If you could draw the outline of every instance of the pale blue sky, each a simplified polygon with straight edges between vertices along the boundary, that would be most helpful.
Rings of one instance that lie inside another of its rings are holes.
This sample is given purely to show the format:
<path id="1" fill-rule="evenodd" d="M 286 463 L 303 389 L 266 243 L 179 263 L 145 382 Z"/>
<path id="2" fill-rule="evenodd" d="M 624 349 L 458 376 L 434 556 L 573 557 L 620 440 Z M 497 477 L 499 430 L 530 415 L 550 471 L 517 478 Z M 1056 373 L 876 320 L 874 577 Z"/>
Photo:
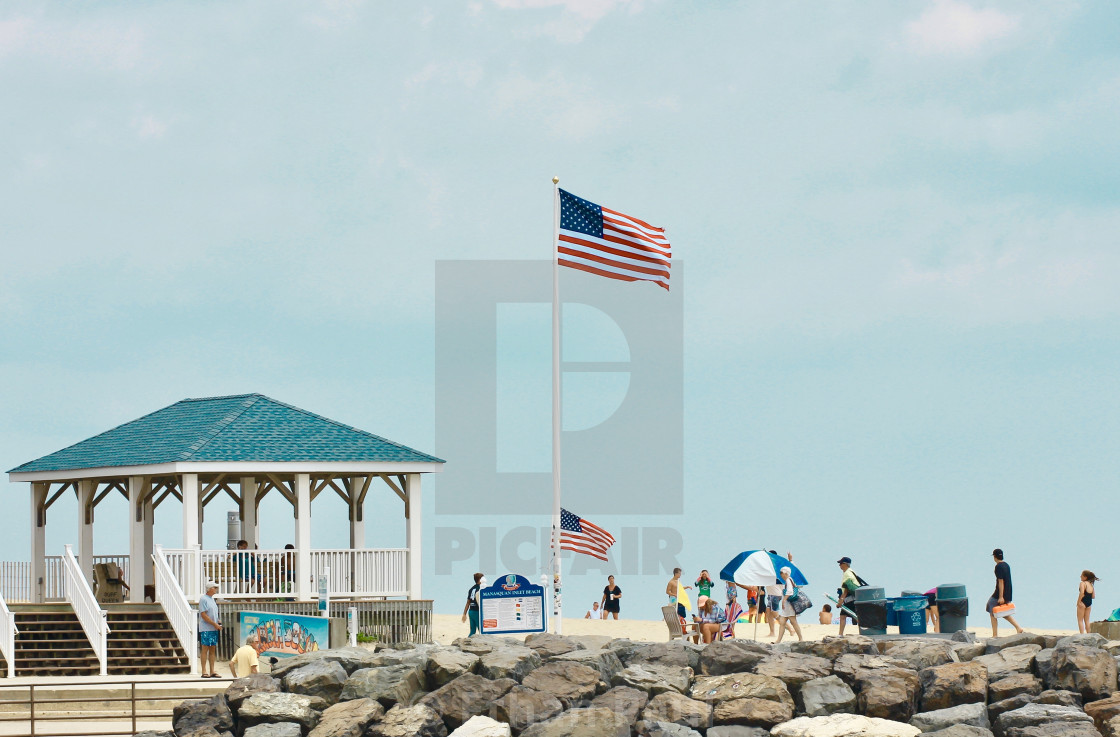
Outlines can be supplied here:
<path id="1" fill-rule="evenodd" d="M 553 173 L 576 194 L 665 226 L 688 271 L 685 293 L 685 513 L 681 518 L 596 518 L 603 526 L 670 525 L 684 533 L 686 575 L 719 567 L 741 548 L 793 547 L 819 594 L 834 586 L 836 557 L 851 555 L 861 576 L 894 590 L 959 580 L 969 584 L 977 610 L 991 587 L 990 549 L 1002 545 L 1013 565 L 1024 624 L 1071 627 L 1078 572 L 1088 566 L 1102 576 L 1099 610 L 1120 606 L 1120 573 L 1113 547 L 1120 460 L 1119 189 L 1120 9 L 1108 2 L 977 2 L 703 3 L 590 0 L 506 0 L 471 2 L 28 3 L 9 0 L 0 11 L 0 467 L 8 468 L 185 397 L 257 391 L 427 450 L 434 449 L 434 263 L 443 259 L 522 259 L 547 257 Z M 27 489 L 1 480 L 9 511 L 0 559 L 27 558 Z M 426 591 L 443 611 L 456 610 L 477 561 L 458 563 L 443 577 L 429 558 Z M 655 618 L 664 576 L 620 576 L 628 615 Z M 604 582 L 596 575 L 568 580 L 568 613 L 582 610 Z M 77 521 L 72 502 L 52 510 L 51 550 L 70 540 Z M 542 520 L 483 517 L 440 520 L 440 524 L 510 528 Z M 97 550 L 109 553 L 118 513 L 99 508 Z M 275 503 L 264 543 L 288 541 L 286 511 Z M 315 543 L 325 546 L 340 529 L 329 517 L 317 510 Z M 385 522 L 386 545 L 403 541 L 403 523 Z M 161 519 L 158 529 L 177 537 L 177 524 Z M 206 532 L 221 540 L 223 513 Z"/>

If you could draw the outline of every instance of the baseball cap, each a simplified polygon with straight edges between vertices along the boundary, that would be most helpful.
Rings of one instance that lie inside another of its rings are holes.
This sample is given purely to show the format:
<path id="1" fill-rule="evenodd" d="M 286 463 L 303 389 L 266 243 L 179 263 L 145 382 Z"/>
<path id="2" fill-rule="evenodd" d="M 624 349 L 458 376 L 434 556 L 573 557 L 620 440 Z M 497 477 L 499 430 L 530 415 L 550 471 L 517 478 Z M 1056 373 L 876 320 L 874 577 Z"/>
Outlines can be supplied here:
<path id="1" fill-rule="evenodd" d="M 220 588 L 218 584 L 216 582 L 212 581 L 207 581 L 205 587 L 206 590 L 209 590 L 211 588 Z"/>
<path id="2" fill-rule="evenodd" d="M 845 563 L 851 565 L 852 561 L 850 557 L 845 556 L 838 560 L 837 563 L 841 564 Z"/>

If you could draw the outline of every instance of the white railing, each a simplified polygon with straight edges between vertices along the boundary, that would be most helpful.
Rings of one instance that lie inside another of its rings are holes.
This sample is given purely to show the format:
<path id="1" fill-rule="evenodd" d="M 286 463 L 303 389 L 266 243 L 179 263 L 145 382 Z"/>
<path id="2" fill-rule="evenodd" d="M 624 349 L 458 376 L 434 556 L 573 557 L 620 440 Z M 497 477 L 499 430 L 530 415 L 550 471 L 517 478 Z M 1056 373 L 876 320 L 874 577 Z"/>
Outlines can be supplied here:
<path id="1" fill-rule="evenodd" d="M 297 552 L 293 550 L 229 550 L 163 549 L 163 556 L 171 572 L 191 600 L 197 600 L 205 581 L 211 580 L 218 584 L 220 597 L 233 599 L 272 598 L 292 598 L 296 590 L 296 568 Z M 312 584 L 318 575 L 325 573 L 330 575 L 332 597 L 403 597 L 408 595 L 407 580 L 408 549 L 311 550 L 311 568 L 307 577 Z"/>
<path id="2" fill-rule="evenodd" d="M 18 633 L 14 618 L 7 606 L 3 596 L 0 596 L 0 652 L 3 656 L 7 665 L 7 678 L 15 678 L 15 637 Z"/>
<path id="3" fill-rule="evenodd" d="M 31 602 L 31 564 L 27 561 L 2 561 L 0 565 L 0 597 L 13 602 Z"/>
<path id="4" fill-rule="evenodd" d="M 106 612 L 99 607 L 87 580 L 83 575 L 79 565 L 73 554 L 71 545 L 66 545 L 63 562 L 66 601 L 70 604 L 85 632 L 100 666 L 100 675 L 105 676 L 107 672 L 107 636 L 109 631 Z"/>
<path id="5" fill-rule="evenodd" d="M 192 675 L 199 673 L 199 666 L 195 648 L 197 623 L 197 615 L 190 605 L 184 592 L 175 577 L 160 546 L 155 544 L 153 554 L 156 601 L 161 605 L 189 660 Z"/>
<path id="6" fill-rule="evenodd" d="M 31 602 L 35 583 L 31 581 L 31 563 L 27 561 L 0 561 L 0 593 L 8 602 Z M 63 565 L 62 556 L 45 556 L 43 591 L 44 601 L 65 601 Z M 94 564 L 105 563 L 116 563 L 124 572 L 125 580 L 129 581 L 129 555 L 109 555 L 107 556 L 94 556 Z M 94 572 L 90 571 L 91 579 Z"/>

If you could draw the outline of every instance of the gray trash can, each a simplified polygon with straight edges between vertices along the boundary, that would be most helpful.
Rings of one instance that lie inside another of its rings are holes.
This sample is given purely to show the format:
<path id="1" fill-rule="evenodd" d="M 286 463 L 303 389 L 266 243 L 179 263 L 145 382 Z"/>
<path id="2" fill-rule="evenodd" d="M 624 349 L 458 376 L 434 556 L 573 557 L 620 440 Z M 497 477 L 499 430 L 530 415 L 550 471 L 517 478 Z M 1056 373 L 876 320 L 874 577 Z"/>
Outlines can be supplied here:
<path id="1" fill-rule="evenodd" d="M 944 634 L 951 634 L 958 631 L 967 629 L 968 601 L 965 584 L 942 584 L 937 587 L 937 603 L 940 632 Z"/>
<path id="2" fill-rule="evenodd" d="M 856 589 L 854 597 L 854 609 L 859 621 L 859 631 L 861 635 L 886 635 L 887 619 L 887 602 L 884 588 L 864 586 Z"/>

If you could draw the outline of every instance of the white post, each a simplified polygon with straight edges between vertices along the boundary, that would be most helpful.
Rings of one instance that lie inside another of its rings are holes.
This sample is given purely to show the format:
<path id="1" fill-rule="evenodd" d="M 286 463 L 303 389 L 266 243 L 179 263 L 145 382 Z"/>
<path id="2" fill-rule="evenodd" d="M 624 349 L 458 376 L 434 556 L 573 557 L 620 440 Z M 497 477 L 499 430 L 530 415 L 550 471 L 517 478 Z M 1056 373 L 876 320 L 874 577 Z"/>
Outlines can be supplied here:
<path id="1" fill-rule="evenodd" d="M 561 210 L 558 177 L 553 177 L 554 191 L 554 221 L 552 245 L 553 273 L 552 336 L 552 393 L 553 497 L 552 520 L 553 616 L 555 634 L 562 634 L 562 574 L 560 540 L 561 510 L 561 430 L 562 426 L 561 383 L 561 304 L 559 294 L 558 240 Z"/>
<path id="2" fill-rule="evenodd" d="M 258 487 L 254 477 L 242 477 L 240 481 L 240 503 L 241 537 L 247 541 L 250 549 L 256 549 L 259 544 L 259 532 L 256 499 Z"/>
<path id="3" fill-rule="evenodd" d="M 45 521 L 46 513 L 45 504 L 49 489 L 49 484 L 42 482 L 32 482 L 31 487 L 31 543 L 30 588 L 30 603 L 42 603 L 46 571 L 45 560 Z"/>
<path id="4" fill-rule="evenodd" d="M 93 582 L 93 533 L 94 511 L 92 503 L 95 490 L 95 485 L 92 479 L 81 479 L 78 484 L 78 499 L 79 539 L 77 560 L 82 574 L 92 588 Z"/>
<path id="5" fill-rule="evenodd" d="M 422 599 L 422 501 L 421 478 L 420 474 L 407 474 L 404 479 L 407 502 L 406 507 L 407 524 L 406 543 L 408 550 L 408 571 L 407 575 L 409 600 Z"/>
<path id="6" fill-rule="evenodd" d="M 357 609 L 355 606 L 349 606 L 347 612 L 348 636 L 348 643 L 350 647 L 357 647 L 358 618 Z"/>
<path id="7" fill-rule="evenodd" d="M 143 595 L 144 583 L 144 560 L 150 556 L 150 550 L 145 548 L 145 524 L 143 516 L 145 506 L 144 501 L 151 480 L 141 476 L 129 476 L 128 481 L 128 525 L 130 570 L 129 579 L 129 601 L 133 603 L 142 603 L 144 599 Z"/>
<path id="8" fill-rule="evenodd" d="M 351 482 L 349 508 L 350 536 L 350 549 L 357 550 L 365 548 L 365 536 L 364 511 L 359 501 L 360 488 L 366 483 L 366 477 L 354 477 Z"/>
<path id="9" fill-rule="evenodd" d="M 142 566 L 138 565 L 136 561 L 130 559 L 130 569 L 135 572 L 130 573 L 130 577 L 136 579 L 145 586 L 155 586 L 154 565 L 152 554 L 154 550 L 154 501 L 150 494 L 143 505 L 143 533 L 145 553 Z M 147 486 L 150 490 L 150 478 Z M 143 598 L 143 589 L 140 594 Z M 131 582 L 134 586 L 137 582 Z"/>
<path id="10" fill-rule="evenodd" d="M 202 577 L 200 549 L 200 538 L 198 521 L 200 506 L 198 479 L 197 474 L 184 474 L 181 477 L 180 489 L 182 496 L 182 547 L 190 552 L 184 566 L 184 592 L 191 601 L 197 601 L 201 593 L 202 585 Z"/>
<path id="11" fill-rule="evenodd" d="M 308 473 L 296 473 L 295 478 L 295 493 L 296 497 L 295 516 L 296 578 L 297 601 L 310 601 L 312 597 L 311 566 L 311 516 L 310 479 Z"/>

